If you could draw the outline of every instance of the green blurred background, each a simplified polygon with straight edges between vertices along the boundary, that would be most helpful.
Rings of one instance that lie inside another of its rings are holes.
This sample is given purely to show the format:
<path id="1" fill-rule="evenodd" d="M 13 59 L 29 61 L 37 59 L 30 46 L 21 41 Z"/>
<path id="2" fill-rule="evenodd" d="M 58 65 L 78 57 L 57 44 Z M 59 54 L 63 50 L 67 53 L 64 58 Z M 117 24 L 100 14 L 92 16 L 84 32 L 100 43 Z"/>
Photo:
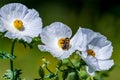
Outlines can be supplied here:
<path id="1" fill-rule="evenodd" d="M 120 34 L 119 36 L 120 28 L 120 2 L 117 0 L 0 0 L 0 7 L 8 3 L 19 2 L 25 5 L 29 8 L 33 8 L 37 10 L 39 12 L 43 22 L 43 26 L 45 26 L 51 24 L 52 22 L 59 21 L 70 26 L 73 31 L 73 35 L 76 32 L 79 27 L 79 26 L 87 28 L 89 28 L 106 36 L 112 42 L 114 49 L 113 56 L 112 54 L 112 59 L 114 59 L 115 63 L 115 65 L 112 71 L 109 72 L 109 77 L 105 78 L 105 80 L 120 80 L 119 71 L 120 73 Z M 43 56 L 52 63 L 49 64 L 49 68 L 53 70 L 56 66 L 56 60 L 58 60 L 54 58 L 48 53 L 44 53 L 39 51 L 36 44 L 33 49 L 28 48 L 30 47 L 24 48 L 25 47 L 21 44 L 17 43 L 15 49 L 15 54 L 17 57 L 14 62 L 15 64 L 15 68 L 22 69 L 23 74 L 21 75 L 27 79 L 25 80 L 33 80 L 34 78 L 38 78 L 38 71 L 39 67 L 42 63 L 41 59 L 42 59 Z M 2 38 L 4 39 L 0 39 L 0 50 L 10 52 L 11 44 L 11 40 L 10 40 L 7 38 Z M 2 76 L 4 74 L 5 70 L 9 68 L 9 60 L 0 60 L 0 76 Z M 2 80 L 1 77 L 0 80 Z"/>

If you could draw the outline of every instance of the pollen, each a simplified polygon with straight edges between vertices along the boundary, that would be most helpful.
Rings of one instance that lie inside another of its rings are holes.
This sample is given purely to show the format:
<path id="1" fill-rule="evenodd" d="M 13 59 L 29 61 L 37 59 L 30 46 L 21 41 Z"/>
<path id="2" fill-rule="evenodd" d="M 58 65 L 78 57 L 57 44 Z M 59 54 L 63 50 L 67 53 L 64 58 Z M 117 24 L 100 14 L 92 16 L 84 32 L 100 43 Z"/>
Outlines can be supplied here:
<path id="1" fill-rule="evenodd" d="M 68 50 L 70 47 L 70 39 L 68 38 L 60 38 L 58 41 L 58 46 L 64 50 Z"/>
<path id="2" fill-rule="evenodd" d="M 14 27 L 19 30 L 23 29 L 23 22 L 20 20 L 16 19 L 13 23 Z"/>
<path id="3" fill-rule="evenodd" d="M 94 57 L 95 57 L 95 53 L 92 49 L 88 49 L 87 51 L 88 55 L 90 55 Z"/>

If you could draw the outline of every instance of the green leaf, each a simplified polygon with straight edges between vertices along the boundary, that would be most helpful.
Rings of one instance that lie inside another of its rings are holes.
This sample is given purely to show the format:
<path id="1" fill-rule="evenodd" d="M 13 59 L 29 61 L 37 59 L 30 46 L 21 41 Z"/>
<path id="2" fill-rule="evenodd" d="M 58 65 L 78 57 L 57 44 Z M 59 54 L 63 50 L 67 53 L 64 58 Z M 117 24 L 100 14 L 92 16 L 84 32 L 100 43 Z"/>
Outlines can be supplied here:
<path id="1" fill-rule="evenodd" d="M 63 65 L 65 65 L 69 64 L 69 60 L 67 59 L 63 59 L 62 62 Z"/>
<path id="2" fill-rule="evenodd" d="M 41 78 L 44 78 L 45 74 L 45 73 L 42 67 L 40 66 L 39 70 L 39 74 Z"/>
<path id="3" fill-rule="evenodd" d="M 14 71 L 14 80 L 21 80 L 20 75 L 22 74 L 21 69 L 15 69 L 13 72 L 9 69 L 7 70 L 6 71 L 6 72 L 3 76 L 4 79 L 7 80 L 5 79 L 10 80 L 12 80 L 13 78 L 13 73 Z"/>
<path id="4" fill-rule="evenodd" d="M 55 78 L 56 76 L 56 75 L 51 73 L 47 75 L 44 77 L 47 79 Z"/>
<path id="5" fill-rule="evenodd" d="M 69 72 L 67 79 L 65 80 L 79 80 L 79 77 L 76 72 L 71 72 L 70 74 Z"/>
<path id="6" fill-rule="evenodd" d="M 13 72 L 9 69 L 7 70 L 6 71 L 6 72 L 3 76 L 4 79 L 6 80 L 6 79 L 10 80 L 13 79 Z"/>
<path id="7" fill-rule="evenodd" d="M 0 52 L 0 59 L 10 59 L 12 60 L 16 57 L 11 55 L 11 54 L 1 51 Z"/>
<path id="8" fill-rule="evenodd" d="M 36 37 L 32 39 L 32 42 L 40 42 L 41 41 L 39 37 Z"/>
<path id="9" fill-rule="evenodd" d="M 62 61 L 60 59 L 57 63 L 59 68 L 60 67 L 62 66 Z"/>
<path id="10" fill-rule="evenodd" d="M 20 80 L 21 79 L 20 76 L 22 74 L 21 70 L 22 71 L 21 69 L 15 69 L 14 72 L 14 76 L 15 80 Z"/>

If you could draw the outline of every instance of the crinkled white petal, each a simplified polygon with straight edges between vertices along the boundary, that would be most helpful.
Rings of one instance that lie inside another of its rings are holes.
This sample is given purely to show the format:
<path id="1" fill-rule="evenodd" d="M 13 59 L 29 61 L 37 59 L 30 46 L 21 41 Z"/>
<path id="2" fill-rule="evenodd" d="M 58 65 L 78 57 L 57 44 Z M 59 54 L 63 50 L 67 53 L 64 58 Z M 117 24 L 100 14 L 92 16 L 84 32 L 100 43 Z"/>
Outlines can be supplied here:
<path id="1" fill-rule="evenodd" d="M 87 42 L 89 43 L 97 36 L 98 36 L 99 33 L 98 33 L 86 28 L 81 28 L 81 30 L 84 36 L 85 34 L 87 37 Z"/>
<path id="2" fill-rule="evenodd" d="M 62 52 L 61 50 L 54 47 L 52 47 L 44 45 L 38 45 L 38 48 L 42 51 L 46 51 L 51 53 L 53 57 L 57 57 L 57 58 L 62 55 L 61 51 Z"/>
<path id="3" fill-rule="evenodd" d="M 94 69 L 89 66 L 86 66 L 86 70 L 89 75 L 91 76 L 95 76 L 95 72 Z"/>
<path id="4" fill-rule="evenodd" d="M 105 36 L 101 37 L 100 35 L 100 37 L 98 36 L 94 38 L 88 45 L 88 47 L 94 49 L 92 48 L 98 47 L 99 49 L 110 44 L 111 44 L 111 42 L 107 40 Z"/>
<path id="5" fill-rule="evenodd" d="M 4 6 L 0 9 L 0 23 L 2 27 L 4 27 L 3 29 L 9 33 L 5 34 L 6 37 L 13 39 L 18 38 L 18 39 L 22 39 L 28 42 L 32 41 L 32 38 L 35 37 L 36 37 L 41 33 L 42 29 L 42 21 L 40 17 L 39 18 L 39 14 L 36 10 L 32 9 L 29 9 L 25 6 L 19 3 L 10 3 L 12 4 L 8 4 Z M 24 29 L 22 31 L 15 28 L 13 24 L 13 23 L 16 19 L 21 20 L 23 23 Z M 0 29 L 2 29 L 1 27 Z"/>
<path id="6" fill-rule="evenodd" d="M 108 59 L 112 56 L 113 48 L 111 45 L 111 44 L 108 45 L 98 50 L 98 52 L 96 54 L 96 58 L 99 59 L 103 60 Z"/>
<path id="7" fill-rule="evenodd" d="M 59 48 L 58 50 L 56 47 L 52 46 L 54 47 L 52 47 L 44 45 L 38 45 L 38 47 L 41 51 L 45 51 L 50 52 L 52 56 L 57 58 L 61 60 L 69 57 L 75 50 L 71 49 L 67 51 L 65 51 Z"/>
<path id="8" fill-rule="evenodd" d="M 41 36 L 41 39 L 44 44 L 48 44 L 54 41 L 53 39 L 57 38 L 56 39 L 64 38 L 68 37 L 69 39 L 71 37 L 72 33 L 71 29 L 66 25 L 60 22 L 55 22 L 50 25 L 44 28 L 43 28 L 42 32 L 40 36 Z"/>
<path id="9" fill-rule="evenodd" d="M 5 37 L 7 37 L 11 39 L 17 39 L 15 38 L 21 39 L 29 43 L 32 41 L 32 38 L 28 36 L 21 36 L 16 34 L 15 36 L 14 34 L 10 32 L 6 32 Z"/>
<path id="10" fill-rule="evenodd" d="M 87 40 L 87 36 L 82 34 L 81 28 L 79 28 L 75 35 L 73 37 L 70 41 L 70 44 L 73 46 L 70 46 L 81 51 L 85 51 L 86 49 Z"/>
<path id="11" fill-rule="evenodd" d="M 99 59 L 98 64 L 101 70 L 108 70 L 114 65 L 114 61 L 112 60 L 103 60 L 105 61 L 100 60 Z"/>
<path id="12" fill-rule="evenodd" d="M 104 36 L 99 34 L 100 36 L 95 37 L 88 45 L 88 49 L 92 49 L 95 53 L 95 57 L 98 59 L 109 59 L 110 58 L 112 54 L 113 48 L 111 45 L 111 42 L 107 40 L 108 39 Z"/>
<path id="13" fill-rule="evenodd" d="M 17 37 L 15 35 L 10 32 L 6 32 L 5 37 L 7 37 L 11 39 L 15 39 Z"/>
<path id="14" fill-rule="evenodd" d="M 111 43 L 111 42 L 107 40 L 107 38 L 103 35 L 100 34 L 100 33 L 92 31 L 92 30 L 84 28 L 81 28 L 81 30 L 84 36 L 85 34 L 87 36 L 87 40 L 88 44 L 87 43 L 88 47 L 88 48 L 92 48 L 93 49 L 95 47 L 101 48 Z"/>
<path id="15" fill-rule="evenodd" d="M 22 4 L 18 3 L 11 3 L 6 5 L 2 7 L 1 6 L 0 12 L 0 16 L 4 17 L 6 20 L 10 21 L 12 19 L 16 18 L 20 18 L 20 19 L 24 17 L 27 12 L 27 10 L 28 8 Z"/>
<path id="16" fill-rule="evenodd" d="M 4 27 L 0 25 L 0 32 L 5 32 L 6 31 Z"/>
<path id="17" fill-rule="evenodd" d="M 94 70 L 99 71 L 100 69 L 98 65 L 98 61 L 95 57 L 91 56 L 88 56 L 86 59 L 86 64 L 87 62 L 88 66 L 91 66 Z"/>
<path id="18" fill-rule="evenodd" d="M 30 10 L 29 8 L 28 12 L 23 19 L 23 21 L 25 29 L 24 31 L 20 31 L 18 32 L 22 35 L 29 36 L 33 38 L 34 37 L 36 37 L 41 33 L 42 29 L 42 21 L 40 17 L 39 16 L 38 12 L 36 10 L 32 9 Z"/>
<path id="19" fill-rule="evenodd" d="M 67 58 L 71 55 L 72 55 L 73 52 L 75 52 L 75 48 L 70 48 L 69 50 L 65 51 L 63 51 L 62 55 L 58 58 L 61 59 L 61 60 Z"/>
<path id="20" fill-rule="evenodd" d="M 83 54 L 88 54 L 86 52 L 84 53 L 83 51 L 81 55 L 80 53 L 81 58 L 85 61 L 87 65 L 94 69 L 95 71 L 99 71 L 100 69 L 98 65 L 98 61 L 95 57 L 91 56 L 89 56 L 85 57 L 87 56 Z"/>
<path id="21" fill-rule="evenodd" d="M 86 51 L 81 51 L 83 52 L 77 51 L 76 50 L 76 54 L 80 55 L 83 60 L 86 58 L 88 57 L 86 56 L 88 56 Z"/>

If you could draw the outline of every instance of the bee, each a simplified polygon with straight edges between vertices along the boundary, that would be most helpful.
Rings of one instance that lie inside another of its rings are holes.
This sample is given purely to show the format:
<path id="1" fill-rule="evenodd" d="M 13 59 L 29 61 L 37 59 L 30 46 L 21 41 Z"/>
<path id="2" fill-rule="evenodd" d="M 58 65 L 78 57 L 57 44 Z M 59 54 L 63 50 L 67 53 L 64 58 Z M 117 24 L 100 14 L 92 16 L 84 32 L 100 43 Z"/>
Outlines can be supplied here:
<path id="1" fill-rule="evenodd" d="M 58 43 L 59 47 L 63 49 L 64 50 L 68 50 L 70 47 L 70 39 L 68 38 L 63 38 L 59 39 Z"/>
<path id="2" fill-rule="evenodd" d="M 62 50 L 63 49 L 64 50 L 68 50 L 70 47 L 70 39 L 69 38 L 65 38 L 63 42 Z"/>
<path id="3" fill-rule="evenodd" d="M 95 57 L 95 53 L 92 49 L 88 49 L 87 51 L 88 55 L 90 55 L 94 57 Z"/>

